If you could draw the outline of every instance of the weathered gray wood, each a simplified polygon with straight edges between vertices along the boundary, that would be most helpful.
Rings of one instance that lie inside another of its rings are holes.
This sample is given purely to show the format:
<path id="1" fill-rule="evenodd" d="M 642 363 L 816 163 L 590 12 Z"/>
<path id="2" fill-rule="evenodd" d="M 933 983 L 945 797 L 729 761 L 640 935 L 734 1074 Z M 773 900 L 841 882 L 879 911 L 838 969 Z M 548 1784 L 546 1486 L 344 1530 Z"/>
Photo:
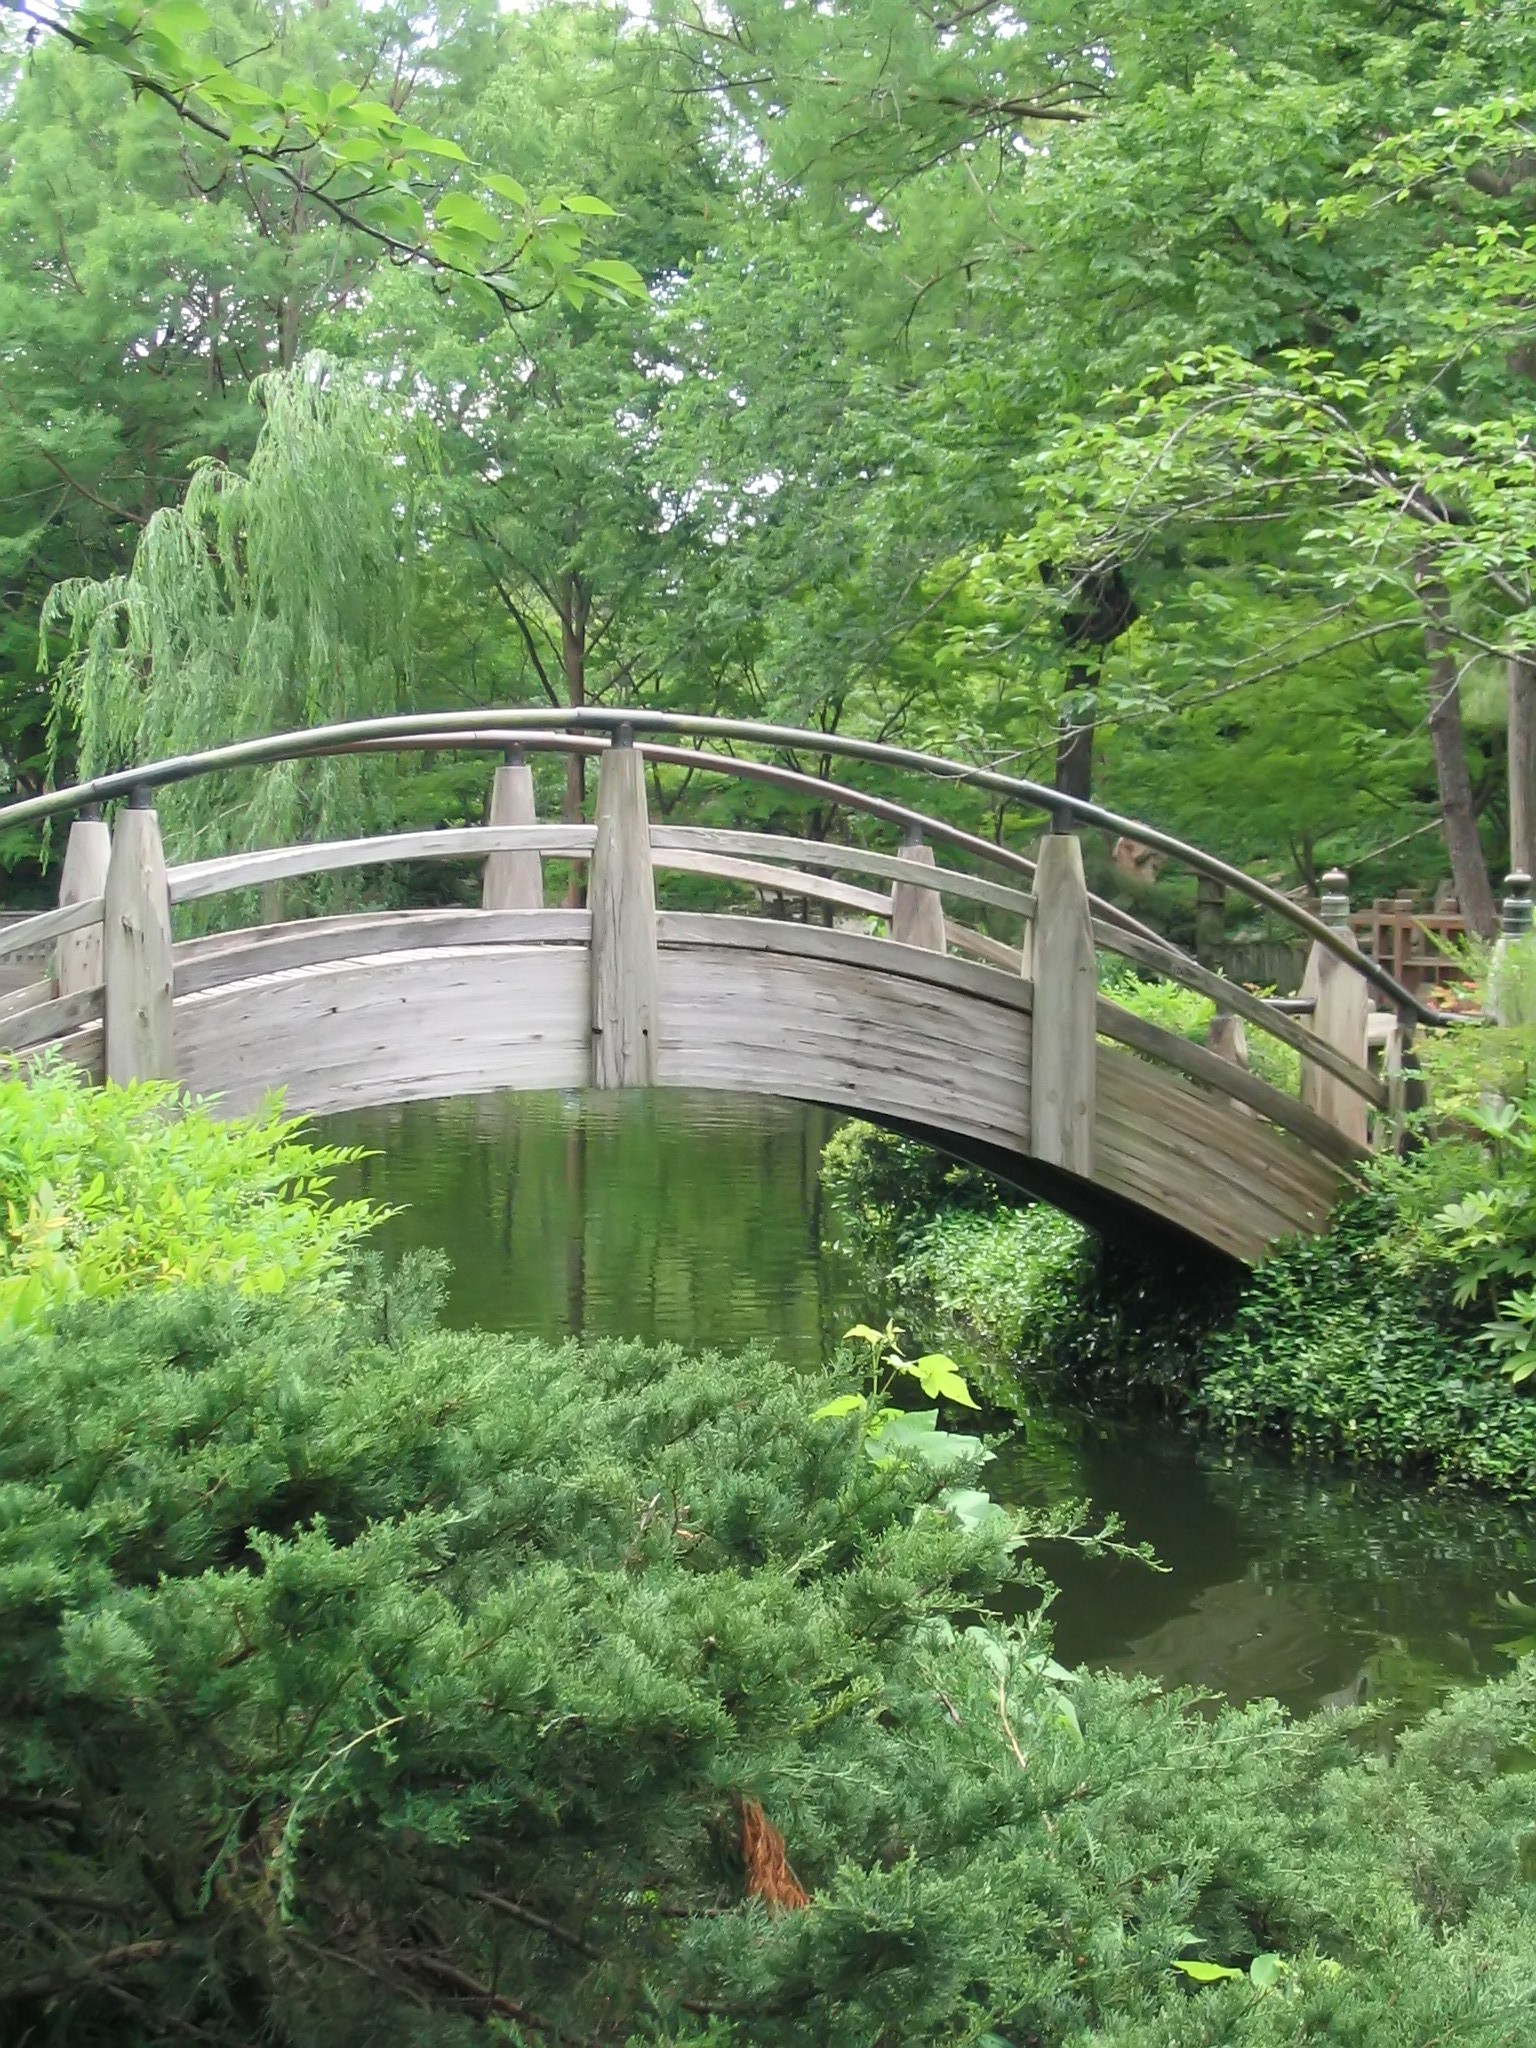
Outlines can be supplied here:
<path id="1" fill-rule="evenodd" d="M 0 1019 L 0 1047 L 13 1052 L 40 1046 L 63 1038 L 87 1025 L 100 1022 L 103 1015 L 103 988 L 98 986 L 76 990 L 66 996 L 52 997 L 24 1011 Z"/>
<path id="2" fill-rule="evenodd" d="M 536 850 L 491 853 L 486 859 L 482 887 L 482 907 L 489 911 L 539 910 L 544 904 L 542 860 Z M 532 773 L 526 762 L 514 761 L 498 766 L 494 777 L 488 822 L 492 826 L 532 827 L 538 824 Z"/>
<path id="3" fill-rule="evenodd" d="M 21 919 L 0 929 L 0 959 L 35 950 L 40 953 L 57 939 L 102 921 L 102 902 L 99 897 Z"/>
<path id="4" fill-rule="evenodd" d="M 614 744 L 601 757 L 596 805 L 596 833 L 588 884 L 588 906 L 591 917 L 591 982 L 592 1086 L 602 1089 L 652 1086 L 655 1079 L 655 1035 L 657 1016 L 657 929 L 643 759 L 632 745 Z"/>
<path id="5" fill-rule="evenodd" d="M 1300 993 L 1313 1001 L 1307 1036 L 1315 1046 L 1326 1046 L 1355 1066 L 1364 1067 L 1368 1057 L 1368 1026 L 1373 1005 L 1369 983 L 1336 955 L 1314 941 L 1309 954 Z M 1342 1084 L 1334 1071 L 1310 1056 L 1304 1045 L 1300 1089 L 1301 1104 L 1363 1148 L 1368 1142 L 1368 1112 L 1359 1092 Z M 1324 896 L 1324 914 L 1343 936 L 1353 946 L 1356 942 L 1348 924 L 1348 898 Z M 1342 874 L 1335 883 L 1336 890 L 1344 887 Z"/>
<path id="6" fill-rule="evenodd" d="M 180 1076 L 191 1092 L 216 1096 L 231 1115 L 254 1109 L 272 1088 L 281 1087 L 290 1110 L 307 1113 L 509 1089 L 580 1089 L 589 1077 L 588 957 L 582 945 L 547 945 L 457 948 L 314 965 L 177 998 L 175 1041 Z"/>
<path id="7" fill-rule="evenodd" d="M 105 1069 L 108 1083 L 173 1078 L 172 1002 L 173 972 L 169 893 L 157 814 L 151 808 L 123 808 L 113 831 L 103 910 L 103 974 L 105 989 Z"/>
<path id="8" fill-rule="evenodd" d="M 1243 1069 L 1249 1069 L 1250 1061 L 1243 1019 L 1227 1011 L 1218 1011 L 1209 1024 L 1206 1040 L 1207 1049 L 1217 1056 Z"/>
<path id="9" fill-rule="evenodd" d="M 868 915 L 889 919 L 892 901 L 883 894 L 767 862 L 746 860 L 716 853 L 680 849 L 653 851 L 652 860 L 655 871 L 686 873 L 745 883 L 761 891 L 825 902 Z"/>
<path id="10" fill-rule="evenodd" d="M 968 927 L 946 921 L 946 935 L 950 947 L 1014 975 L 1024 975 L 1025 953 L 1019 948 L 1011 947 L 984 934 L 978 933 Z"/>
<path id="11" fill-rule="evenodd" d="M 1380 1081 L 1363 1065 L 1314 1037 L 1304 1022 L 1272 1008 L 1247 989 L 1197 965 L 1171 947 L 1163 947 L 1096 919 L 1093 926 L 1094 944 L 1211 998 L 1222 1009 L 1232 1012 L 1315 1063 L 1374 1107 L 1386 1107 L 1386 1092 Z"/>
<path id="12" fill-rule="evenodd" d="M 1324 1156 L 1346 1166 L 1362 1156 L 1365 1148 L 1325 1119 L 1244 1068 L 1210 1049 L 1155 1025 L 1103 997 L 1097 1003 L 1097 1030 L 1104 1036 L 1171 1067 L 1232 1100 L 1248 1106 L 1304 1140 Z"/>
<path id="13" fill-rule="evenodd" d="M 539 824 L 532 826 L 493 825 L 443 829 L 253 851 L 180 866 L 170 873 L 171 901 L 178 904 L 297 876 L 400 861 L 439 858 L 478 858 L 499 852 L 535 852 L 579 860 L 590 854 L 595 837 L 593 826 Z"/>
<path id="14" fill-rule="evenodd" d="M 0 1019 L 14 1017 L 52 1000 L 56 992 L 56 984 L 51 976 L 46 980 L 29 984 L 10 992 L 0 999 Z"/>
<path id="15" fill-rule="evenodd" d="M 79 818 L 72 823 L 62 866 L 59 897 L 61 908 L 97 901 L 103 898 L 111 855 L 111 831 L 101 818 Z M 102 984 L 102 928 L 97 921 L 60 938 L 56 950 L 54 975 L 58 994 L 63 998 Z"/>
<path id="16" fill-rule="evenodd" d="M 801 867 L 860 874 L 909 883 L 913 888 L 986 904 L 1029 919 L 1034 915 L 1035 899 L 1031 893 L 938 865 L 824 841 L 715 828 L 659 827 L 650 829 L 653 850 L 690 850 L 790 861 Z"/>
<path id="17" fill-rule="evenodd" d="M 1083 871 L 1080 843 L 1075 835 L 1051 833 L 1043 839 L 1037 861 L 1033 942 L 1034 1021 L 1031 1090 L 1032 1153 L 1040 1161 L 1087 1177 L 1093 1174 L 1096 1065 L 1096 972 L 1091 911 Z"/>
<path id="18" fill-rule="evenodd" d="M 888 940 L 860 933 L 742 915 L 662 911 L 656 920 L 661 947 L 711 946 L 747 952 L 841 963 L 885 974 L 893 980 L 916 980 L 934 987 L 966 993 L 1020 1014 L 1028 1014 L 1034 993 L 1028 981 L 948 956 L 935 955 L 921 949 L 893 946 Z"/>
<path id="19" fill-rule="evenodd" d="M 354 914 L 210 935 L 178 943 L 174 949 L 177 994 L 198 993 L 298 968 L 404 953 L 427 954 L 440 949 L 549 943 L 586 945 L 590 935 L 590 918 L 585 911 L 554 910 L 498 912 L 454 909 Z"/>
<path id="20" fill-rule="evenodd" d="M 936 891 L 919 888 L 905 878 L 893 884 L 890 935 L 897 942 L 941 953 L 946 951 L 945 919 L 942 899 Z M 936 865 L 932 849 L 920 841 L 910 840 L 903 844 L 903 857 L 906 861 L 932 867 Z"/>

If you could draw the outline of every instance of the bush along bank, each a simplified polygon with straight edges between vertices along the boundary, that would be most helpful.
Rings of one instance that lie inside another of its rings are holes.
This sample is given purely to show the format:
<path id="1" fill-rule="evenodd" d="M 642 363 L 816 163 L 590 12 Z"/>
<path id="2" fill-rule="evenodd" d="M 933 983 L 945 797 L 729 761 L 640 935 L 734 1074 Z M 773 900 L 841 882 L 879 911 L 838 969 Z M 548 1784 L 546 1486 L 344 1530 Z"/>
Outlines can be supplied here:
<path id="1" fill-rule="evenodd" d="M 1216 1432 L 1267 1438 L 1313 1454 L 1356 1459 L 1528 1497 L 1536 1493 L 1536 1381 L 1514 1379 L 1526 1356 L 1519 1346 L 1520 1270 L 1536 1243 L 1535 1179 L 1522 1108 L 1501 1140 L 1471 1125 L 1405 1161 L 1383 1161 L 1319 1239 L 1289 1241 L 1249 1274 L 1096 1239 L 1069 1218 L 965 1174 L 954 1202 L 920 1146 L 865 1127 L 846 1126 L 827 1149 L 826 1172 L 857 1249 L 880 1269 L 910 1320 L 978 1356 L 967 1368 L 977 1389 L 997 1406 L 1021 1412 L 1040 1385 L 1098 1404 L 1153 1400 Z"/>

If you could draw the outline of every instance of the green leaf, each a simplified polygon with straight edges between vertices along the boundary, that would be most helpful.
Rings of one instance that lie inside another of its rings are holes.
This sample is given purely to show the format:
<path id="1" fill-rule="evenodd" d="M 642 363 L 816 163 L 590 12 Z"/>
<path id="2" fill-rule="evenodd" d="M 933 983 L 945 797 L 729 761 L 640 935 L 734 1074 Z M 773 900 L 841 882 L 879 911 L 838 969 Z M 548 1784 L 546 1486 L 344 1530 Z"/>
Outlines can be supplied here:
<path id="1" fill-rule="evenodd" d="M 918 1380 L 928 1398 L 947 1398 L 974 1409 L 979 1405 L 972 1396 L 964 1379 L 955 1363 L 944 1354 L 927 1354 L 913 1361 L 902 1364 L 898 1370 Z"/>
<path id="2" fill-rule="evenodd" d="M 472 161 L 460 145 L 448 138 L 436 136 L 425 130 L 410 124 L 402 124 L 397 139 L 401 147 L 423 155 L 436 156 L 467 164 Z"/>
<path id="3" fill-rule="evenodd" d="M 496 239 L 502 232 L 501 222 L 481 201 L 466 192 L 454 191 L 444 195 L 434 206 L 434 219 L 440 226 L 482 237 L 488 241 Z"/>
<path id="4" fill-rule="evenodd" d="M 1266 1952 L 1255 1956 L 1250 1963 L 1248 1974 L 1253 1985 L 1262 1992 L 1274 1990 L 1290 1966 L 1286 1959 L 1275 1953 Z"/>
<path id="5" fill-rule="evenodd" d="M 1210 1984 L 1226 1980 L 1242 1980 L 1245 1974 L 1242 1970 L 1210 1962 L 1177 1960 L 1171 1966 L 1197 1984 Z"/>
<path id="6" fill-rule="evenodd" d="M 591 195 L 576 194 L 563 196 L 559 203 L 564 210 L 573 214 L 597 217 L 616 217 L 616 210 L 606 202 Z"/>
<path id="7" fill-rule="evenodd" d="M 836 1419 L 852 1413 L 864 1406 L 863 1397 L 853 1392 L 836 1397 L 812 1411 L 812 1420 Z"/>
<path id="8" fill-rule="evenodd" d="M 531 203 L 527 189 L 516 180 L 502 173 L 487 171 L 480 174 L 480 182 L 486 188 L 519 207 L 525 208 Z"/>
<path id="9" fill-rule="evenodd" d="M 649 296 L 649 289 L 643 276 L 634 266 L 620 259 L 596 258 L 582 265 L 583 275 L 594 277 L 638 298 Z"/>

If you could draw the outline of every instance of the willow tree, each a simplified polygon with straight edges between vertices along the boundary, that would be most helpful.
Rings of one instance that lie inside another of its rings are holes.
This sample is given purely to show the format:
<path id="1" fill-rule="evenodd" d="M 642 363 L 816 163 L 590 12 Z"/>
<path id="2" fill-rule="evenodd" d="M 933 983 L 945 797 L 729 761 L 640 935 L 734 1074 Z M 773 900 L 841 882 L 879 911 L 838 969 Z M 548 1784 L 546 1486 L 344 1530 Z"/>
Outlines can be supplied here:
<path id="1" fill-rule="evenodd" d="M 290 372 L 268 374 L 253 389 L 265 419 L 247 470 L 209 459 L 195 466 L 182 503 L 158 511 L 145 527 L 126 573 L 57 585 L 43 609 L 42 634 L 68 636 L 55 679 L 54 751 L 72 734 L 83 775 L 285 729 L 390 713 L 409 705 L 412 676 L 410 624 L 420 443 L 408 449 L 379 396 L 359 374 L 312 355 Z M 300 833 L 365 829 L 388 813 L 389 764 L 343 757 L 274 767 L 254 777 L 195 782 L 168 794 L 168 814 L 177 850 L 263 843 Z"/>

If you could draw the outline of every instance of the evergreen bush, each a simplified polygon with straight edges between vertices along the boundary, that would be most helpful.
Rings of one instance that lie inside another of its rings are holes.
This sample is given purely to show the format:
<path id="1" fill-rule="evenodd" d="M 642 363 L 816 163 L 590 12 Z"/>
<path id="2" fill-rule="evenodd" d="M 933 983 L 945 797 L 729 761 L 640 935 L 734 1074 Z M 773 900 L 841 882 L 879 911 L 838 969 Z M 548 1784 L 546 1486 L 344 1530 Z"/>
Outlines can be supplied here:
<path id="1" fill-rule="evenodd" d="M 612 1344 L 555 1347 L 434 1329 L 422 1287 L 376 1285 L 363 1302 L 318 1316 L 299 1299 L 171 1289 L 64 1308 L 55 1329 L 0 1340 L 0 2037 L 40 2048 L 137 2048 L 183 2039 L 302 2048 L 436 2048 L 477 2039 L 870 2048 L 910 2043 L 1273 2045 L 1312 2037 L 1389 2048 L 1444 2038 L 1491 2048 L 1536 2030 L 1536 1671 L 1455 1700 L 1382 1764 L 1338 1717 L 1294 1726 L 1274 1707 L 1217 1712 L 1135 1681 L 1058 1672 L 1041 1621 L 1006 1627 L 984 1617 L 1003 1585 L 1039 1583 L 1009 1535 L 938 1511 L 926 1469 L 866 1457 L 857 1426 L 811 1419 L 829 1385 L 773 1363 Z"/>

